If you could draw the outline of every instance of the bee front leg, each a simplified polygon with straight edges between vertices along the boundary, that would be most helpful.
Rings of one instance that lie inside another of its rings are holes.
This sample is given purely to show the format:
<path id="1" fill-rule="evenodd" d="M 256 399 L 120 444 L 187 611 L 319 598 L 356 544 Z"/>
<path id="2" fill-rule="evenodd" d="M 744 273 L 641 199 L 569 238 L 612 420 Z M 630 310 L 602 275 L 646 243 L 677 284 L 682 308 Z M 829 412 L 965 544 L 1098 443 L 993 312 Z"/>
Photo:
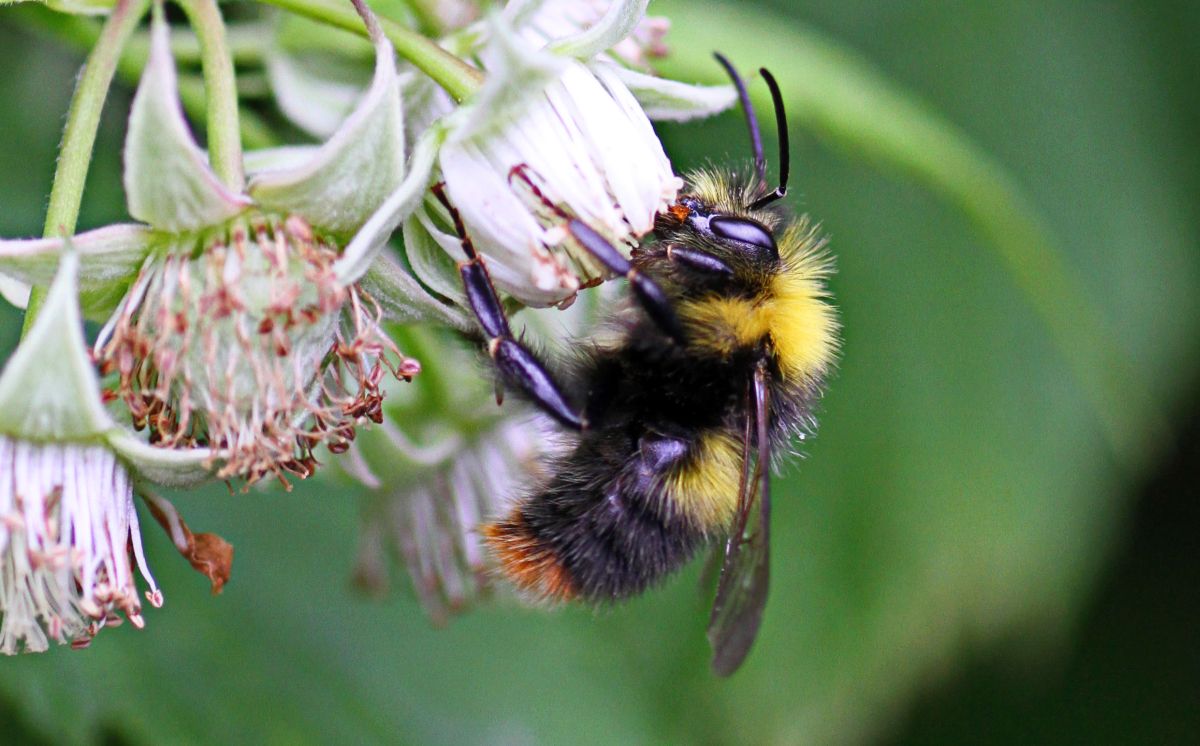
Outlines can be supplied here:
<path id="1" fill-rule="evenodd" d="M 547 197 L 531 176 L 529 164 L 522 163 L 513 166 L 509 173 L 510 182 L 515 178 L 527 186 L 535 199 L 565 222 L 568 231 L 580 244 L 587 251 L 611 272 L 627 279 L 637 299 L 647 313 L 659 328 L 679 344 L 684 343 L 684 332 L 670 301 L 660 287 L 651 279 L 639 273 L 625 257 L 604 237 L 578 218 L 573 217 Z"/>
<path id="2" fill-rule="evenodd" d="M 684 343 L 684 331 L 670 300 L 661 288 L 650 278 L 642 274 L 604 237 L 581 220 L 572 217 L 567 224 L 567 230 L 579 243 L 586 250 L 608 269 L 614 273 L 624 276 L 629 282 L 634 295 L 647 313 L 660 329 L 678 343 Z"/>
<path id="3" fill-rule="evenodd" d="M 458 212 L 449 201 L 444 192 L 444 184 L 433 185 L 432 191 L 449 212 L 467 259 L 458 263 L 468 302 L 487 339 L 487 350 L 505 383 L 521 390 L 544 412 L 566 427 L 580 431 L 586 428 L 586 420 L 567 400 L 560 386 L 545 367 L 529 349 L 514 337 L 497 293 L 488 273 L 484 259 L 476 251 Z"/>

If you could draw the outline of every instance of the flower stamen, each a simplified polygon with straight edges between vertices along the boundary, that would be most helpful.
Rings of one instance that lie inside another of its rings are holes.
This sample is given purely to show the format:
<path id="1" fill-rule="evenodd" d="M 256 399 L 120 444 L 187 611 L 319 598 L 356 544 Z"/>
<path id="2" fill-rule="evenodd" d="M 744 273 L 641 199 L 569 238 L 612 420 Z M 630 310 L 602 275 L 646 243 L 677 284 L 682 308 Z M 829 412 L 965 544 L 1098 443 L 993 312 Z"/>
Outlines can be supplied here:
<path id="1" fill-rule="evenodd" d="M 332 269 L 339 256 L 339 245 L 318 235 L 303 218 L 256 215 L 230 225 L 223 235 L 203 241 L 204 250 L 197 254 L 183 241 L 143 267 L 128 295 L 96 345 L 101 368 L 119 375 L 115 394 L 128 405 L 135 428 L 148 428 L 151 442 L 164 448 L 211 447 L 223 462 L 216 474 L 221 479 L 240 477 L 251 483 L 273 473 L 287 486 L 286 474 L 306 478 L 317 464 L 312 449 L 323 443 L 334 452 L 343 451 L 361 420 L 381 417 L 381 377 L 386 368 L 399 378 L 410 378 L 416 362 L 407 360 L 381 330 L 381 307 L 359 287 L 340 285 Z"/>

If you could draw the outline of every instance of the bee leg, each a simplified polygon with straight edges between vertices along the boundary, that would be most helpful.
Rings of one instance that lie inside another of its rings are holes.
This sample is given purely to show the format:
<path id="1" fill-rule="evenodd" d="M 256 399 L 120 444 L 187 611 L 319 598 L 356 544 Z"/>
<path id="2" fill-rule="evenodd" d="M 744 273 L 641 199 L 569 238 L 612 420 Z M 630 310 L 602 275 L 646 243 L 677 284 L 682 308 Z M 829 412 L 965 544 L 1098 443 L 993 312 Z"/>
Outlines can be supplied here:
<path id="1" fill-rule="evenodd" d="M 668 245 L 666 249 L 667 258 L 674 263 L 695 272 L 704 274 L 715 279 L 731 279 L 734 275 L 733 269 L 722 260 L 703 251 L 684 246 Z"/>
<path id="2" fill-rule="evenodd" d="M 531 170 L 527 163 L 514 165 L 509 173 L 509 180 L 518 179 L 527 186 L 535 198 L 567 224 L 567 229 L 586 251 L 590 253 L 610 271 L 627 279 L 638 301 L 659 327 L 681 345 L 684 339 L 683 329 L 667 296 L 653 280 L 640 274 L 622 254 L 607 240 L 584 222 L 571 216 L 547 197 L 529 174 Z"/>
<path id="3" fill-rule="evenodd" d="M 567 229 L 583 248 L 591 254 L 611 272 L 624 276 L 629 282 L 635 297 L 659 328 L 680 344 L 684 342 L 684 334 L 682 326 L 669 299 L 657 283 L 639 272 L 608 240 L 581 220 L 572 217 L 567 224 Z"/>
<path id="4" fill-rule="evenodd" d="M 449 212 L 467 259 L 458 264 L 469 304 L 487 338 L 487 350 L 500 374 L 502 381 L 525 392 L 540 409 L 566 427 L 580 431 L 586 427 L 586 421 L 567 400 L 561 388 L 546 368 L 528 348 L 513 336 L 503 307 L 487 270 L 483 257 L 478 255 L 457 211 L 446 197 L 443 184 L 433 185 L 432 191 Z"/>

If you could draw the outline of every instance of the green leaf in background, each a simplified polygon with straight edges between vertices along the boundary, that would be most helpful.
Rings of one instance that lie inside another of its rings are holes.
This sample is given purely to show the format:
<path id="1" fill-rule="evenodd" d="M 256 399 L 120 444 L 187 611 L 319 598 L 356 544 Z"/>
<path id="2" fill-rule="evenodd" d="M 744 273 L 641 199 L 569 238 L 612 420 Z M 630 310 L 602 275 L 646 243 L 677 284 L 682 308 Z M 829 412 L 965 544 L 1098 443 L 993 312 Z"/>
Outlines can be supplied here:
<path id="1" fill-rule="evenodd" d="M 678 68 L 718 82 L 708 52 L 718 47 L 747 70 L 768 65 L 785 87 L 794 120 L 793 202 L 822 220 L 839 260 L 834 289 L 846 331 L 845 355 L 821 408 L 821 430 L 802 461 L 777 481 L 773 591 L 758 644 L 741 673 L 724 682 L 709 675 L 697 567 L 662 590 L 611 611 L 535 611 L 501 600 L 434 631 L 410 596 L 381 604 L 363 601 L 348 590 L 357 530 L 355 495 L 309 483 L 290 493 L 192 493 L 175 499 L 193 529 L 221 533 L 238 548 L 233 581 L 217 599 L 178 559 L 164 537 L 147 530 L 146 544 L 167 602 L 147 615 L 146 630 L 110 629 L 85 653 L 66 650 L 0 661 L 0 697 L 28 730 L 55 740 L 95 741 L 105 732 L 132 741 L 497 743 L 854 742 L 878 735 L 927 681 L 954 666 L 965 649 L 1009 639 L 1016 661 L 1051 656 L 1067 638 L 1123 512 L 1123 497 L 1155 454 L 1146 397 L 1119 398 L 1114 412 L 1096 409 L 1123 382 L 1171 412 L 1197 378 L 1200 283 L 1194 174 L 1179 164 L 1197 163 L 1196 112 L 1171 99 L 1159 80 L 1184 48 L 1143 33 L 1150 10 L 1104 10 L 1065 3 L 886 6 L 815 1 L 769 13 L 740 4 L 657 2 L 649 10 L 671 15 Z M 0 196 L 4 236 L 35 231 L 44 194 L 26 172 L 44 151 L 47 175 L 73 68 L 51 62 L 62 53 L 6 28 L 0 11 L 0 68 L 20 73 L 0 79 L 0 117 Z M 748 152 L 741 119 L 731 113 L 706 124 L 664 127 L 667 147 L 680 171 L 705 161 L 740 164 Z M 1036 295 L 1046 246 L 1093 318 L 1075 318 L 1076 300 Z M 1102 354 L 1129 361 L 1130 372 L 1090 371 L 1097 327 L 1110 327 Z M 84 229 L 119 216 L 120 197 L 101 193 L 114 215 L 85 214 Z M 61 90 L 64 101 L 30 104 L 33 90 Z M 117 183 L 112 159 L 96 163 L 100 184 Z M 845 48 L 862 48 L 883 75 Z"/>

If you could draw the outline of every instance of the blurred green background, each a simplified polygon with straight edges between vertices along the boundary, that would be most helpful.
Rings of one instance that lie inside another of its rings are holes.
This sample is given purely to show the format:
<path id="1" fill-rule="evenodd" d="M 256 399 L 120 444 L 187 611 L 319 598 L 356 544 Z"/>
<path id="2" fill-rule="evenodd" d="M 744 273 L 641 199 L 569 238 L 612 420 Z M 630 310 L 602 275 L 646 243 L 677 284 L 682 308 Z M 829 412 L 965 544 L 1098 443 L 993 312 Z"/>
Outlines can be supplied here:
<path id="1" fill-rule="evenodd" d="M 215 599 L 155 529 L 144 533 L 166 606 L 148 612 L 146 630 L 109 629 L 88 649 L 0 660 L 0 731 L 14 740 L 95 742 L 708 743 L 1162 743 L 1200 740 L 1200 626 L 1197 467 L 1200 450 L 1200 249 L 1197 238 L 1200 187 L 1200 6 L 1189 2 L 808 2 L 652 3 L 675 23 L 677 69 L 720 80 L 706 55 L 720 48 L 746 68 L 766 64 L 785 85 L 836 85 L 842 120 L 831 121 L 797 95 L 793 116 L 793 204 L 822 221 L 839 261 L 833 288 L 845 323 L 845 353 L 821 409 L 821 430 L 802 461 L 776 482 L 773 591 L 759 642 L 741 672 L 726 682 L 709 675 L 697 566 L 658 591 L 612 611 L 535 611 L 500 601 L 433 630 L 407 590 L 370 602 L 349 589 L 360 506 L 355 494 L 319 483 L 232 496 L 223 487 L 176 498 L 193 528 L 221 533 L 237 547 L 233 582 Z M 40 229 L 64 113 L 82 53 L 35 30 L 27 9 L 0 8 L 0 236 L 34 236 Z M 1050 317 L 1066 335 L 1054 336 L 995 249 L 1006 235 L 978 217 L 986 187 L 966 179 L 967 196 L 946 191 L 921 164 L 949 162 L 952 155 L 908 141 L 918 165 L 895 156 L 887 138 L 914 115 L 941 122 L 1019 196 L 1019 213 L 1044 225 L 1050 250 L 1097 310 L 1095 318 Z M 121 84 L 110 99 L 80 223 L 82 229 L 124 218 L 119 149 L 131 88 Z M 732 112 L 709 122 L 660 128 L 677 169 L 742 162 L 747 150 L 742 120 Z M 1099 371 L 1117 384 L 1106 401 L 1086 395 L 1071 358 L 1093 327 L 1128 368 Z M 873 108 L 860 61 L 913 109 Z M 6 308 L 0 316 L 0 345 L 14 344 L 21 316 Z M 814 43 L 828 46 L 831 76 L 804 64 Z"/>

